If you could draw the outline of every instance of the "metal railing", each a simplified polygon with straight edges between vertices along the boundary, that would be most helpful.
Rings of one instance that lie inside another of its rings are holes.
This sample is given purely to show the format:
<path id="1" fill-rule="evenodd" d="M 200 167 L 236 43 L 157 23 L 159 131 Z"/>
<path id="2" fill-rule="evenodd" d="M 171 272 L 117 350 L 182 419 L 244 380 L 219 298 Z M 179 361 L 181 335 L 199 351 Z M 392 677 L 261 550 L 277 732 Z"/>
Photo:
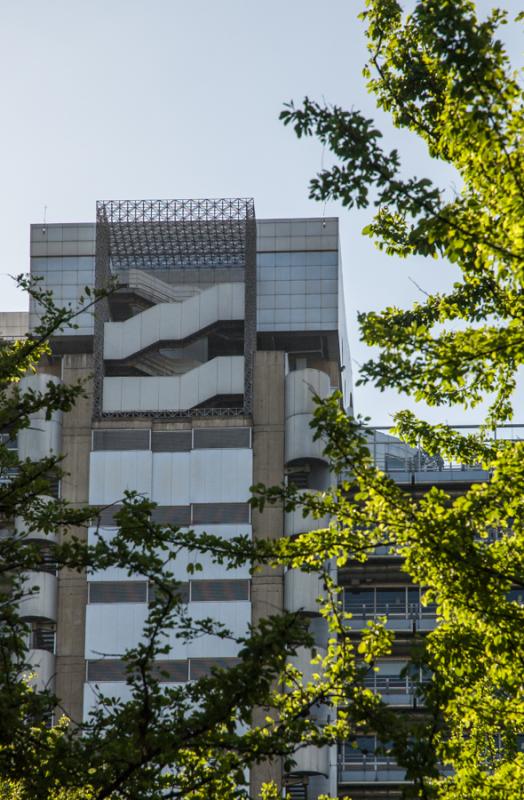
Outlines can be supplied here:
<path id="1" fill-rule="evenodd" d="M 475 471 L 482 472 L 482 466 L 478 464 L 465 464 L 455 461 L 446 460 L 438 454 L 430 455 L 420 447 L 411 447 L 389 433 L 390 428 L 386 426 L 377 426 L 366 430 L 370 452 L 376 465 L 387 474 L 410 473 L 441 473 L 444 478 L 445 473 L 463 473 Z M 495 441 L 499 440 L 520 441 L 524 440 L 524 424 L 498 426 L 491 436 Z M 464 434 L 473 434 L 481 429 L 479 425 L 458 425 L 450 426 L 452 430 Z"/>

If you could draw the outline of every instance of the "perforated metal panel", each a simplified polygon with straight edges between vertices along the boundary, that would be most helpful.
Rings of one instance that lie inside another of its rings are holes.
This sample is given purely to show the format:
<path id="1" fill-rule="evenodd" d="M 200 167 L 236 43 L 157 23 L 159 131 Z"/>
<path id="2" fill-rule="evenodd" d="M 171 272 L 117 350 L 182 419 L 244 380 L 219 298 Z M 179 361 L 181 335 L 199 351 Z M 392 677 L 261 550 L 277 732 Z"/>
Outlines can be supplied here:
<path id="1" fill-rule="evenodd" d="M 99 661 L 87 661 L 87 680 L 92 682 L 115 681 L 126 681 L 126 665 L 122 660 L 110 659 L 104 659 Z"/>
<path id="2" fill-rule="evenodd" d="M 156 662 L 155 668 L 153 671 L 153 676 L 160 681 L 168 683 L 173 682 L 186 682 L 188 679 L 188 660 L 165 660 Z"/>
<path id="3" fill-rule="evenodd" d="M 195 658 L 190 660 L 190 680 L 195 680 L 210 675 L 213 667 L 226 669 L 236 665 L 239 663 L 239 659 L 235 658 Z"/>
<path id="4" fill-rule="evenodd" d="M 147 599 L 147 582 L 143 581 L 100 581 L 94 581 L 89 583 L 89 603 L 145 603 Z"/>
<path id="5" fill-rule="evenodd" d="M 249 523 L 250 519 L 250 506 L 246 503 L 198 503 L 193 505 L 193 524 L 236 524 Z"/>
<path id="6" fill-rule="evenodd" d="M 119 659 L 103 659 L 99 661 L 87 661 L 87 680 L 91 682 L 116 682 L 125 681 L 127 676 L 125 662 Z M 165 660 L 156 662 L 155 668 L 153 672 L 154 677 L 162 682 L 186 682 L 188 679 L 188 664 L 187 660 Z"/>
<path id="7" fill-rule="evenodd" d="M 101 510 L 99 517 L 101 527 L 114 527 L 116 523 L 115 522 L 114 517 L 115 515 L 121 507 L 121 506 L 116 505 L 109 508 Z M 94 521 L 96 525 L 96 518 Z"/>
<path id="8" fill-rule="evenodd" d="M 160 524 L 184 526 L 191 524 L 191 508 L 188 504 L 187 506 L 158 506 L 152 513 L 152 517 L 153 521 Z"/>
<path id="9" fill-rule="evenodd" d="M 249 600 L 249 580 L 195 580 L 191 582 L 191 593 L 190 597 L 192 602 L 205 601 L 245 601 Z"/>
<path id="10" fill-rule="evenodd" d="M 177 588 L 177 590 L 183 604 L 189 602 L 189 582 L 181 582 Z M 148 601 L 153 602 L 157 595 L 157 591 L 155 585 L 150 582 L 149 587 Z M 161 593 L 159 593 L 159 597 L 161 598 Z"/>
<path id="11" fill-rule="evenodd" d="M 192 433 L 189 429 L 182 431 L 153 431 L 151 438 L 151 448 L 153 452 L 186 452 L 191 450 L 192 444 Z"/>
<path id="12" fill-rule="evenodd" d="M 97 429 L 93 431 L 93 450 L 96 451 L 149 450 L 150 446 L 150 431 L 147 429 Z"/>
<path id="13" fill-rule="evenodd" d="M 219 448 L 223 449 L 230 448 L 250 448 L 250 428 L 243 428 L 227 427 L 225 428 L 195 428 L 194 433 L 194 449 L 208 449 Z"/>

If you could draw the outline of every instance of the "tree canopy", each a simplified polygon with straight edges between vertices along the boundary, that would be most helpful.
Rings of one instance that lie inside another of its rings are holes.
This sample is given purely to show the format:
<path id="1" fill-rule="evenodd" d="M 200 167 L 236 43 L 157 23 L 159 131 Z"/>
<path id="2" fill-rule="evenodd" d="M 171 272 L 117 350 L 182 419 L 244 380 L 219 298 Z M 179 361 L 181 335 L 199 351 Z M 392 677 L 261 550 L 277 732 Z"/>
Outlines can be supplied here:
<path id="1" fill-rule="evenodd" d="M 348 420 L 335 398 L 318 406 L 315 422 L 316 434 L 325 438 L 334 471 L 342 478 L 339 488 L 322 497 L 259 487 L 261 502 L 284 498 L 290 505 L 333 515 L 331 529 L 301 537 L 286 547 L 311 563 L 335 555 L 340 566 L 369 557 L 376 546 L 384 545 L 403 558 L 403 569 L 426 590 L 426 602 L 438 603 L 439 626 L 422 642 L 422 658 L 433 678 L 422 687 L 427 715 L 411 731 L 391 729 L 382 735 L 393 740 L 393 751 L 414 781 L 414 796 L 448 798 L 521 798 L 524 786 L 524 757 L 517 744 L 524 731 L 524 671 L 523 608 L 514 595 L 524 587 L 524 451 L 522 442 L 496 438 L 497 426 L 513 418 L 512 399 L 518 370 L 524 359 L 523 271 L 524 267 L 524 97 L 520 76 L 512 69 L 498 31 L 508 18 L 500 9 L 479 21 L 473 2 L 420 0 L 407 14 L 396 0 L 368 0 L 363 14 L 370 58 L 364 72 L 379 107 L 390 114 L 394 125 L 417 134 L 426 144 L 429 157 L 455 167 L 461 188 L 452 194 L 425 177 L 405 177 L 399 152 L 385 149 L 375 123 L 358 112 L 305 99 L 299 107 L 289 102 L 280 116 L 299 136 L 315 136 L 337 156 L 335 166 L 321 171 L 310 183 L 310 197 L 320 200 L 339 199 L 347 207 L 376 209 L 364 231 L 380 249 L 397 258 L 417 255 L 455 263 L 461 276 L 447 292 L 429 295 L 406 310 L 394 307 L 358 316 L 363 342 L 379 348 L 379 355 L 363 364 L 359 379 L 381 389 L 391 387 L 434 406 L 460 405 L 467 410 L 487 398 L 491 404 L 479 434 L 462 435 L 445 425 L 430 425 L 406 410 L 396 415 L 394 430 L 407 445 L 460 464 L 482 466 L 489 480 L 474 483 L 459 497 L 435 486 L 418 497 L 403 491 L 371 462 L 363 420 Z"/>

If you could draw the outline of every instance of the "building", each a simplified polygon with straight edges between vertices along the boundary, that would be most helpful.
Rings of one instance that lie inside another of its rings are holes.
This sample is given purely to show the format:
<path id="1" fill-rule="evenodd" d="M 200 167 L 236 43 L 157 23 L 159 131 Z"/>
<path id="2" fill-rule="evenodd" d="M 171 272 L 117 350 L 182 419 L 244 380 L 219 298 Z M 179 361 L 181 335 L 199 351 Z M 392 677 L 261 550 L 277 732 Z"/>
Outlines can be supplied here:
<path id="1" fill-rule="evenodd" d="M 53 355 L 39 374 L 24 379 L 26 384 L 44 387 L 47 381 L 87 380 L 90 394 L 69 413 L 20 433 L 19 454 L 35 459 L 51 451 L 64 453 L 66 474 L 58 490 L 69 502 L 105 506 L 101 526 L 108 537 L 114 529 L 114 507 L 126 489 L 135 489 L 158 503 L 155 519 L 229 536 L 250 531 L 255 539 L 302 532 L 305 520 L 273 508 L 251 515 L 248 490 L 253 483 L 279 484 L 289 475 L 299 486 L 319 489 L 329 486 L 330 476 L 320 442 L 314 442 L 309 425 L 313 408 L 312 390 L 325 397 L 338 387 L 351 408 L 351 374 L 344 308 L 337 219 L 256 219 L 252 199 L 221 199 L 215 200 L 99 202 L 95 223 L 31 226 L 31 271 L 53 295 L 58 306 L 76 302 L 84 287 L 102 286 L 113 276 L 120 287 L 91 312 L 80 313 L 76 325 L 53 338 Z M 131 578 L 115 570 L 89 575 L 55 571 L 51 568 L 27 577 L 41 592 L 28 599 L 24 613 L 34 626 L 31 660 L 38 667 L 41 684 L 53 685 L 71 719 L 85 718 L 96 701 L 94 686 L 115 695 L 125 693 L 123 668 L 117 654 L 136 644 L 147 609 L 148 585 L 139 575 Z M 186 582 L 191 616 L 213 616 L 241 635 L 248 623 L 283 609 L 304 609 L 315 619 L 320 580 L 304 573 L 265 571 L 250 579 L 247 568 L 228 571 L 211 564 L 189 582 L 184 558 L 176 560 L 177 577 Z M 337 752 L 305 750 L 299 752 L 295 774 L 287 777 L 292 795 L 312 800 L 321 792 L 337 792 Z M 170 669 L 173 681 L 186 681 L 206 673 L 213 664 L 225 665 L 237 654 L 231 642 L 199 639 L 183 647 L 173 642 Z M 0 319 L 5 336 L 16 335 L 27 319 Z M 272 774 L 269 767 L 252 771 L 253 785 Z M 327 631 L 313 621 L 318 646 L 322 648 Z M 29 325 L 38 324 L 39 308 L 31 303 Z"/>

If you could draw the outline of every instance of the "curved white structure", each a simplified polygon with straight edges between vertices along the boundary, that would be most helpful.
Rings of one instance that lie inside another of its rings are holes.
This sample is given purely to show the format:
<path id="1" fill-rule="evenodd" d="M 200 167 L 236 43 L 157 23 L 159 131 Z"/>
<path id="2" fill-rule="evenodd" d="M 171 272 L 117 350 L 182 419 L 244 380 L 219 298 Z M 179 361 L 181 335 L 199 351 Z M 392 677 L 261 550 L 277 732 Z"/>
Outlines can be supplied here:
<path id="1" fill-rule="evenodd" d="M 285 455 L 286 463 L 301 459 L 308 459 L 326 460 L 323 454 L 325 444 L 319 439 L 314 442 L 313 431 L 310 426 L 315 407 L 314 396 L 318 395 L 322 398 L 329 396 L 331 389 L 329 375 L 319 370 L 308 368 L 291 372 L 286 376 L 285 391 L 285 414 L 286 418 Z"/>
<path id="2" fill-rule="evenodd" d="M 45 542 L 55 543 L 59 540 L 56 531 L 48 533 L 38 530 L 29 530 L 28 526 L 23 517 L 19 516 L 15 517 L 14 524 L 15 532 L 19 534 L 24 532 L 28 532 L 25 538 L 28 541 L 32 540 L 47 541 Z M 41 495 L 38 499 L 47 503 L 53 499 L 49 497 Z"/>
<path id="3" fill-rule="evenodd" d="M 54 655 L 46 650 L 36 649 L 31 649 L 28 653 L 28 664 L 32 674 L 29 683 L 38 691 L 48 690 L 53 691 L 56 668 L 56 659 Z"/>
<path id="4" fill-rule="evenodd" d="M 245 288 L 243 283 L 222 283 L 213 286 L 181 302 L 173 303 L 160 303 L 123 322 L 106 322 L 104 328 L 104 359 L 124 359 L 160 341 L 172 341 L 181 340 L 219 321 L 243 320 L 244 316 L 244 298 Z"/>
<path id="5" fill-rule="evenodd" d="M 293 767 L 292 774 L 300 773 L 304 774 L 329 776 L 329 747 L 325 746 L 321 748 L 312 745 L 308 745 L 297 751 L 292 755 L 297 765 Z"/>
<path id="6" fill-rule="evenodd" d="M 312 663 L 313 658 L 318 655 L 323 659 L 326 655 L 326 649 L 317 645 L 312 648 L 302 647 L 298 648 L 296 656 L 291 657 L 287 660 L 303 674 L 303 683 L 316 682 L 313 676 L 322 674 L 322 663 Z"/>
<path id="7" fill-rule="evenodd" d="M 29 428 L 18 431 L 18 454 L 21 460 L 29 458 L 34 462 L 54 454 L 59 454 L 61 447 L 62 423 L 62 412 L 58 411 L 54 412 L 50 420 L 45 420 L 45 408 L 30 416 L 31 424 Z M 36 392 L 46 392 L 48 383 L 60 384 L 61 380 L 56 376 L 44 373 L 37 373 L 23 377 L 19 384 L 20 391 L 32 390 Z"/>
<path id="8" fill-rule="evenodd" d="M 286 571 L 284 578 L 284 603 L 286 610 L 292 612 L 303 611 L 309 614 L 319 614 L 319 609 L 318 598 L 322 596 L 323 592 L 323 583 L 319 574 L 314 572 L 303 572 L 296 569 Z"/>
<path id="9" fill-rule="evenodd" d="M 56 622 L 57 616 L 57 580 L 56 576 L 46 572 L 29 571 L 25 576 L 23 585 L 24 591 L 28 593 L 20 602 L 19 607 L 22 618 L 28 619 L 40 618 Z M 38 590 L 32 594 L 28 594 L 32 588 L 36 588 Z"/>
<path id="10" fill-rule="evenodd" d="M 329 517 L 323 517 L 316 519 L 310 516 L 303 517 L 300 507 L 292 512 L 285 513 L 285 534 L 291 536 L 312 531 L 323 528 L 329 527 Z"/>
<path id="11" fill-rule="evenodd" d="M 122 411 L 172 411 L 192 408 L 217 395 L 239 395 L 244 393 L 244 356 L 219 356 L 181 375 L 172 376 L 132 377 L 105 377 L 103 385 L 103 412 Z"/>

